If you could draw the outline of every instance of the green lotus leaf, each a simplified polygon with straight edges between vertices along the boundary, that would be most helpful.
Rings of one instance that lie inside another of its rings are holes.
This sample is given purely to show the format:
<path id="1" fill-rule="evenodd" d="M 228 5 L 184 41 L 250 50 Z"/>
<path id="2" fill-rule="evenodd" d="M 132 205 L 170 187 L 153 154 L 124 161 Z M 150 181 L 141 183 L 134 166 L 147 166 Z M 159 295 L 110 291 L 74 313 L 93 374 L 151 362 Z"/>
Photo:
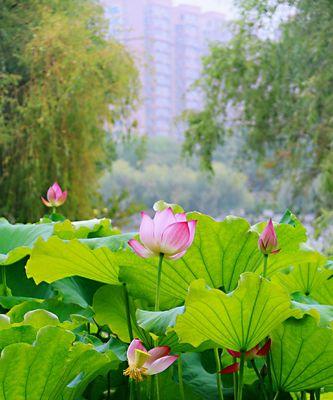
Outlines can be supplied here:
<path id="1" fill-rule="evenodd" d="M 51 236 L 53 232 L 53 223 L 41 224 L 10 224 L 6 219 L 1 219 L 0 224 L 0 265 L 8 265 L 16 262 L 30 254 L 32 246 L 39 236 L 40 237 L 47 238 Z"/>
<path id="2" fill-rule="evenodd" d="M 0 351 L 5 347 L 11 344 L 16 343 L 28 343 L 32 344 L 36 338 L 37 330 L 33 327 L 29 325 L 23 325 L 21 326 L 10 326 L 9 329 L 7 325 L 6 329 L 2 329 L 6 327 L 0 327 Z"/>
<path id="3" fill-rule="evenodd" d="M 310 316 L 306 316 L 300 320 L 291 318 L 282 324 L 271 333 L 272 344 L 271 349 L 271 361 L 274 383 L 277 390 L 289 392 L 294 392 L 320 388 L 324 386 L 333 384 L 333 330 L 325 328 L 319 327 L 315 319 Z"/>
<path id="4" fill-rule="evenodd" d="M 63 241 L 57 237 L 52 237 L 45 242 L 41 239 L 36 242 L 26 267 L 27 276 L 33 278 L 37 284 L 43 281 L 50 283 L 63 278 L 73 276 L 79 276 L 105 283 L 114 284 L 118 284 L 118 263 L 114 261 L 114 253 L 106 247 L 98 247 L 92 250 L 86 243 L 82 243 L 76 239 L 71 240 L 67 242 Z"/>
<path id="5" fill-rule="evenodd" d="M 211 288 L 223 288 L 225 292 L 230 292 L 236 287 L 240 274 L 247 271 L 252 272 L 262 272 L 263 257 L 258 248 L 258 227 L 253 229 L 245 219 L 234 217 L 227 217 L 223 222 L 218 222 L 208 216 L 197 213 L 188 213 L 188 219 L 197 219 L 198 221 L 194 242 L 181 260 L 173 261 L 164 260 L 162 272 L 160 308 L 164 310 L 181 305 L 186 297 L 188 287 L 193 280 L 203 278 Z M 131 294 L 136 298 L 144 298 L 148 300 L 150 305 L 154 304 L 158 260 L 154 258 L 150 259 L 141 259 L 130 251 L 117 253 L 118 262 L 120 266 L 120 279 L 128 284 Z M 269 273 L 288 267 L 296 260 L 316 260 L 322 256 L 314 251 L 305 249 L 300 245 L 307 239 L 304 227 L 300 224 L 296 227 L 285 224 L 279 224 L 276 229 L 283 248 L 280 253 L 269 257 Z"/>
<path id="6" fill-rule="evenodd" d="M 54 235 L 67 240 L 77 238 L 88 238 L 103 237 L 118 234 L 119 230 L 112 228 L 111 224 L 111 220 L 105 218 L 103 219 L 95 219 L 80 221 L 73 221 L 67 220 L 58 223 L 54 225 Z"/>
<path id="7" fill-rule="evenodd" d="M 312 263 L 304 263 L 297 265 L 288 273 L 279 272 L 272 279 L 277 283 L 285 287 L 289 293 L 294 293 L 299 292 L 306 296 L 311 296 L 312 299 L 322 304 L 326 304 L 333 305 L 333 279 L 329 279 L 332 277 L 332 271 L 326 269 L 321 266 L 324 264 Z"/>
<path id="8" fill-rule="evenodd" d="M 252 348 L 260 342 L 277 326 L 296 312 L 291 310 L 291 302 L 287 293 L 284 289 L 254 273 L 243 273 L 240 278 L 238 287 L 231 294 L 226 294 L 220 290 L 207 288 L 203 280 L 196 281 L 191 284 L 185 304 L 185 313 L 178 316 L 175 330 L 179 337 L 181 342 L 189 343 L 196 347 L 206 340 L 211 340 L 221 346 L 238 351 L 246 351 Z"/>
<path id="9" fill-rule="evenodd" d="M 107 356 L 98 352 L 90 345 L 79 343 L 74 343 L 75 335 L 58 327 L 44 327 L 38 332 L 36 340 L 33 344 L 23 343 L 17 343 L 6 346 L 1 353 L 0 364 L 0 392 L 5 400 L 56 400 L 75 399 L 79 397 L 88 383 L 107 367 L 109 360 Z"/>
<path id="10" fill-rule="evenodd" d="M 106 325 L 110 328 L 111 332 L 117 335 L 124 342 L 130 342 L 129 332 L 127 323 L 126 304 L 125 292 L 123 286 L 105 285 L 96 291 L 93 300 L 93 307 L 95 314 L 94 320 L 101 326 Z M 129 299 L 130 303 L 131 323 L 134 337 L 138 337 L 142 338 L 142 331 L 137 327 L 135 315 L 135 307 L 132 300 Z"/>
<path id="11" fill-rule="evenodd" d="M 325 327 L 329 327 L 332 325 L 333 317 L 333 305 L 325 305 L 313 303 L 309 303 L 310 298 L 306 298 L 307 302 L 292 301 L 292 307 L 300 311 L 299 318 L 303 317 L 304 313 L 310 315 L 317 320 L 318 325 Z"/>
<path id="12" fill-rule="evenodd" d="M 159 312 L 142 310 L 138 309 L 136 312 L 136 317 L 138 325 L 142 328 L 148 332 L 151 332 L 158 336 L 165 335 L 169 329 L 175 326 L 177 316 L 184 313 L 185 308 L 182 306 L 165 311 Z"/>

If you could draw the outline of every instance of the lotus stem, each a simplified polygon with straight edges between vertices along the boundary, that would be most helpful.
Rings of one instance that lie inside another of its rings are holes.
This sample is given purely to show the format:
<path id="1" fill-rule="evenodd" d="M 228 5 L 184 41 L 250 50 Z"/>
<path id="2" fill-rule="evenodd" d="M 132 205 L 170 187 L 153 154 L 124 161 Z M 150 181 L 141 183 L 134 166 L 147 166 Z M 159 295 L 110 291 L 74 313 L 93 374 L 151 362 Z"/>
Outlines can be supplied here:
<path id="1" fill-rule="evenodd" d="M 164 255 L 163 253 L 160 253 L 159 258 L 158 268 L 157 277 L 156 293 L 155 300 L 155 306 L 154 310 L 159 312 L 160 296 L 160 288 L 161 278 L 162 266 Z M 160 400 L 159 386 L 159 382 L 158 375 L 155 375 L 154 377 L 156 392 L 156 400 Z M 158 344 L 157 342 L 159 341 L 155 341 L 156 346 Z"/>
<path id="2" fill-rule="evenodd" d="M 185 400 L 184 388 L 183 377 L 182 363 L 181 354 L 178 359 L 178 376 L 179 386 L 180 398 L 181 400 Z"/>
<path id="3" fill-rule="evenodd" d="M 134 338 L 132 326 L 131 320 L 130 307 L 129 296 L 126 283 L 123 283 L 124 294 L 125 302 L 126 315 L 128 332 L 130 340 L 131 342 Z"/>
<path id="4" fill-rule="evenodd" d="M 268 256 L 267 254 L 264 254 L 264 258 L 263 273 L 263 277 L 266 278 L 267 272 Z"/>
<path id="5" fill-rule="evenodd" d="M 257 367 L 254 359 L 252 359 L 251 362 L 251 364 L 258 378 L 260 385 L 260 386 L 262 389 L 265 400 L 267 400 L 267 395 L 266 390 L 264 385 L 264 381 Z"/>
<path id="6" fill-rule="evenodd" d="M 242 400 L 243 390 L 243 381 L 244 373 L 245 355 L 245 351 L 241 351 L 240 364 L 239 374 L 238 389 L 238 393 L 237 400 Z"/>
<path id="7" fill-rule="evenodd" d="M 155 311 L 159 311 L 160 297 L 160 288 L 161 278 L 162 266 L 164 255 L 163 253 L 160 253 L 159 258 L 158 268 L 157 279 L 156 293 L 155 302 Z"/>
<path id="8" fill-rule="evenodd" d="M 7 296 L 9 293 L 7 285 L 6 272 L 6 267 L 3 265 L 1 268 L 2 284 L 3 285 L 2 292 L 4 296 Z"/>
<path id="9" fill-rule="evenodd" d="M 233 378 L 234 394 L 234 400 L 237 400 L 238 386 L 238 376 L 237 372 L 234 372 L 233 374 Z M 233 363 L 236 363 L 237 361 L 237 359 L 235 358 L 233 358 Z"/>
<path id="10" fill-rule="evenodd" d="M 224 400 L 223 391 L 223 389 L 221 375 L 219 372 L 221 369 L 221 365 L 219 353 L 218 348 L 214 348 L 215 361 L 216 365 L 216 379 L 217 383 L 218 395 L 219 400 Z"/>

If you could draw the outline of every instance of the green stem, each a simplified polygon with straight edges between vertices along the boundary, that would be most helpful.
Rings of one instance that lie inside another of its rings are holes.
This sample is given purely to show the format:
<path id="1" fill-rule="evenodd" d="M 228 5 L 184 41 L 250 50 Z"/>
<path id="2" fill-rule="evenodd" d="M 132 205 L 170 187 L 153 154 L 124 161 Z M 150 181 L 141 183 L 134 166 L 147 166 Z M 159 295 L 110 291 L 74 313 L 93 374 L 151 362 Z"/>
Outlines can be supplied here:
<path id="1" fill-rule="evenodd" d="M 161 281 L 162 265 L 164 254 L 160 252 L 159 259 L 158 269 L 157 278 L 156 294 L 155 299 L 155 311 L 159 311 L 160 295 L 160 285 Z"/>
<path id="2" fill-rule="evenodd" d="M 243 381 L 244 373 L 245 355 L 245 351 L 241 351 L 240 363 L 239 374 L 238 389 L 238 393 L 237 400 L 242 400 L 243 390 Z"/>
<path id="3" fill-rule="evenodd" d="M 52 207 L 52 214 L 56 214 L 56 207 Z"/>
<path id="4" fill-rule="evenodd" d="M 3 287 L 2 291 L 3 295 L 7 296 L 8 295 L 8 291 L 6 275 L 6 267 L 3 265 L 1 268 L 2 283 Z"/>
<path id="5" fill-rule="evenodd" d="M 270 358 L 270 351 L 266 356 L 267 373 L 268 375 L 269 382 L 270 388 L 270 392 L 273 392 L 273 385 L 272 374 Z"/>
<path id="6" fill-rule="evenodd" d="M 320 400 L 321 390 L 322 389 L 317 389 L 316 391 L 315 389 L 316 400 Z"/>
<path id="7" fill-rule="evenodd" d="M 107 374 L 107 400 L 110 400 L 111 398 L 111 372 L 110 370 Z"/>
<path id="8" fill-rule="evenodd" d="M 312 390 L 310 392 L 310 400 L 315 400 L 315 392 L 316 391 Z"/>
<path id="9" fill-rule="evenodd" d="M 279 395 L 279 391 L 277 391 L 275 395 L 273 400 L 277 400 L 277 399 Z"/>
<path id="10" fill-rule="evenodd" d="M 260 386 L 262 389 L 265 400 L 267 400 L 267 395 L 264 383 L 264 381 L 255 363 L 255 361 L 253 358 L 251 361 L 251 364 L 258 378 L 260 385 Z"/>
<path id="11" fill-rule="evenodd" d="M 131 379 L 129 380 L 130 384 L 130 400 L 135 400 L 135 384 L 134 380 Z"/>
<path id="12" fill-rule="evenodd" d="M 217 383 L 218 395 L 219 400 L 223 400 L 223 391 L 221 375 L 219 372 L 221 369 L 221 365 L 219 353 L 218 348 L 214 348 L 215 361 L 216 365 L 216 379 Z"/>
<path id="13" fill-rule="evenodd" d="M 263 273 L 263 277 L 266 278 L 267 272 L 268 256 L 267 254 L 264 254 L 264 260 Z"/>
<path id="14" fill-rule="evenodd" d="M 301 398 L 302 400 L 306 400 L 306 393 L 307 392 L 303 391 L 301 393 Z"/>
<path id="15" fill-rule="evenodd" d="M 185 400 L 184 388 L 183 377 L 182 364 L 181 353 L 178 358 L 178 376 L 179 386 L 180 398 L 181 400 Z"/>
<path id="16" fill-rule="evenodd" d="M 131 320 L 129 295 L 127 288 L 126 283 L 123 283 L 124 294 L 125 302 L 126 315 L 128 332 L 129 334 L 130 341 L 132 341 L 134 337 L 133 332 Z"/>
<path id="17" fill-rule="evenodd" d="M 237 400 L 238 386 L 238 376 L 237 372 L 234 372 L 233 374 L 233 378 L 234 394 L 234 400 Z M 233 358 L 233 363 L 236 363 L 237 361 L 237 359 L 235 358 Z"/>
<path id="18" fill-rule="evenodd" d="M 163 253 L 160 253 L 159 258 L 158 268 L 157 275 L 156 295 L 155 298 L 155 306 L 154 310 L 159 312 L 160 296 L 160 286 L 161 280 L 162 266 L 164 255 Z M 156 396 L 153 400 L 160 400 L 159 384 L 159 380 L 158 375 L 153 375 L 153 379 L 155 382 L 156 394 L 155 392 Z M 155 347 L 158 343 L 158 340 L 155 341 Z"/>

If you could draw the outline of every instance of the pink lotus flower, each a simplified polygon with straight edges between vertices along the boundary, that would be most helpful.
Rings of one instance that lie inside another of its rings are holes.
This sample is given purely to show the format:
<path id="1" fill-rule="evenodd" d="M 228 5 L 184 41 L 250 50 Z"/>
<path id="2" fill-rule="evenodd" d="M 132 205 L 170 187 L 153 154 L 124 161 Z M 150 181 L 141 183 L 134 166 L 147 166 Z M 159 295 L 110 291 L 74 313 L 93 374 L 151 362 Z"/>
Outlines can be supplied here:
<path id="1" fill-rule="evenodd" d="M 187 249 L 192 243 L 194 238 L 197 220 L 186 221 L 186 213 L 174 214 L 171 208 L 168 208 L 162 211 L 157 211 L 153 220 L 144 212 L 141 213 L 142 219 L 139 232 L 141 243 L 135 239 L 131 239 L 128 243 L 140 257 L 147 258 L 163 254 L 166 258 L 175 260 L 181 257 L 185 254 Z"/>
<path id="2" fill-rule="evenodd" d="M 277 253 L 281 250 L 276 247 L 278 247 L 278 243 L 276 234 L 271 218 L 264 230 L 261 234 L 258 241 L 258 246 L 260 251 L 265 255 L 267 255 Z"/>
<path id="3" fill-rule="evenodd" d="M 124 370 L 124 374 L 137 381 L 143 381 L 144 377 L 148 375 L 154 375 L 162 372 L 175 362 L 179 356 L 175 355 L 169 355 L 171 349 L 167 346 L 156 347 L 148 351 L 145 348 L 140 339 L 134 339 L 130 344 L 127 351 L 128 368 Z"/>
<path id="4" fill-rule="evenodd" d="M 45 198 L 41 197 L 42 200 L 44 204 L 48 207 L 58 207 L 62 205 L 66 200 L 67 196 L 67 191 L 63 191 L 57 182 L 56 182 L 48 189 L 47 194 L 47 201 Z"/>
<path id="5" fill-rule="evenodd" d="M 268 353 L 270 351 L 271 343 L 271 339 L 269 339 L 264 345 L 261 349 L 258 344 L 256 346 L 245 353 L 245 360 L 250 361 L 256 358 L 261 357 L 265 357 Z M 220 374 L 228 374 L 233 373 L 238 371 L 240 366 L 238 362 L 236 362 L 226 367 L 220 371 Z M 227 349 L 228 353 L 234 357 L 232 358 L 238 358 L 242 357 L 240 352 L 229 349 Z"/>

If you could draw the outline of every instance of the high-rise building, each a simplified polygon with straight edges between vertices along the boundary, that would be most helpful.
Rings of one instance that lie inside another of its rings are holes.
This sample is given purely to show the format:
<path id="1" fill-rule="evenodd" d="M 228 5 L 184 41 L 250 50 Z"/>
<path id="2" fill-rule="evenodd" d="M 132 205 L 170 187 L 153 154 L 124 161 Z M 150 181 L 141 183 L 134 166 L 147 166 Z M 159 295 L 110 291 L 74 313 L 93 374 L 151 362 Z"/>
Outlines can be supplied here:
<path id="1" fill-rule="evenodd" d="M 201 58 L 207 52 L 209 41 L 226 41 L 229 37 L 226 20 L 223 14 L 211 12 L 202 12 L 199 7 L 184 5 L 173 6 L 172 0 L 101 0 L 106 15 L 110 22 L 110 34 L 115 37 L 129 47 L 137 61 L 141 76 L 142 90 L 141 96 L 142 106 L 138 111 L 137 116 L 140 131 L 151 136 L 161 135 L 174 136 L 180 135 L 180 129 L 176 127 L 175 119 L 186 109 L 200 109 L 202 102 L 200 92 L 191 90 L 191 86 L 200 75 L 201 67 Z"/>

